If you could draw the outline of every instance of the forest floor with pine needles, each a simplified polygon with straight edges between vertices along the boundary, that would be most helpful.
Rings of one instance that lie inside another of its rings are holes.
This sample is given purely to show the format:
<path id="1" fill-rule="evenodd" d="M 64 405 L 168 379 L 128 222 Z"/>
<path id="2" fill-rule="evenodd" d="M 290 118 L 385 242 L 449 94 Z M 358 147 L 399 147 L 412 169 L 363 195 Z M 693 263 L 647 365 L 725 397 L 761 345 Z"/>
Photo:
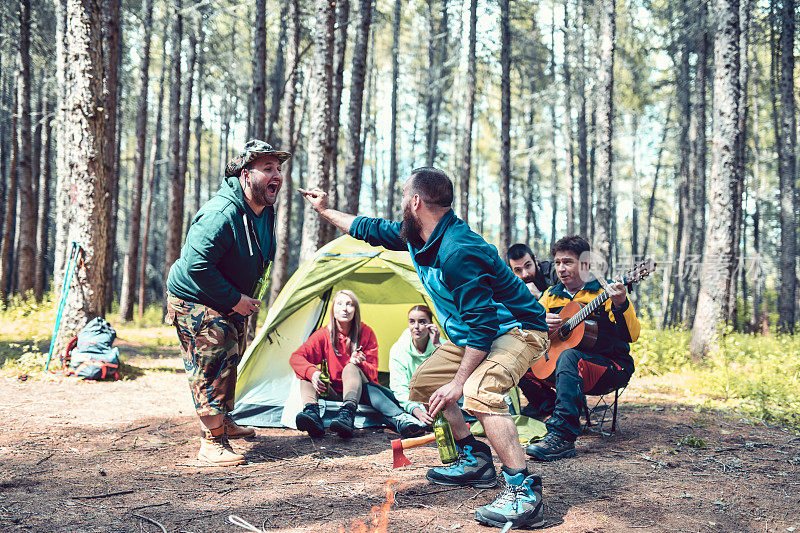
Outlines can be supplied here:
<path id="1" fill-rule="evenodd" d="M 0 370 L 5 392 L 0 398 L 0 411 L 5 422 L 0 438 L 0 531 L 247 531 L 228 522 L 232 514 L 265 531 L 369 531 L 384 522 L 388 532 L 496 531 L 473 522 L 474 509 L 491 501 L 499 491 L 435 486 L 425 482 L 425 470 L 439 461 L 433 444 L 405 452 L 413 465 L 393 470 L 390 440 L 397 436 L 387 430 L 361 430 L 351 442 L 330 435 L 314 440 L 295 430 L 259 429 L 256 438 L 232 442 L 247 457 L 248 465 L 232 468 L 203 467 L 196 459 L 200 438 L 173 331 L 154 324 L 118 328 L 120 337 L 144 344 L 141 348 L 123 347 L 124 379 L 114 382 L 86 382 L 40 370 L 47 330 L 36 339 L 10 317 L 0 317 L 0 348 L 7 360 Z M 684 531 L 719 531 L 788 532 L 800 530 L 800 438 L 793 428 L 758 419 L 731 395 L 698 392 L 697 387 L 708 383 L 696 374 L 651 372 L 642 367 L 620 399 L 619 430 L 610 437 L 586 431 L 578 440 L 576 458 L 545 464 L 528 462 L 529 469 L 543 478 L 545 530 L 557 532 Z M 387 500 L 388 489 L 394 492 L 394 501 Z"/>

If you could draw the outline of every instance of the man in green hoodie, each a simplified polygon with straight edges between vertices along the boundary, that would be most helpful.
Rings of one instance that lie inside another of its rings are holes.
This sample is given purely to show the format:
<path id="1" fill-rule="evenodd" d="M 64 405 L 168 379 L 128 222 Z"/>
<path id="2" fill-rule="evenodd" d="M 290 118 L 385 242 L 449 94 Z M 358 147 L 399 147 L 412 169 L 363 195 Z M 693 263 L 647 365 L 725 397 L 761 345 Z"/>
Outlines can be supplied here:
<path id="1" fill-rule="evenodd" d="M 220 466 L 242 465 L 246 459 L 231 448 L 227 438 L 254 436 L 254 429 L 239 426 L 227 415 L 233 408 L 237 368 L 245 346 L 246 318 L 259 308 L 268 265 L 275 255 L 274 221 L 275 215 L 273 207 L 282 183 L 282 165 L 292 154 L 276 150 L 263 141 L 251 140 L 246 143 L 243 152 L 229 162 L 225 170 L 225 177 L 217 194 L 201 207 L 191 223 L 179 259 L 171 266 L 167 282 L 167 322 L 175 325 L 182 348 L 185 366 L 196 410 L 203 427 L 203 436 L 198 457 L 200 461 Z"/>

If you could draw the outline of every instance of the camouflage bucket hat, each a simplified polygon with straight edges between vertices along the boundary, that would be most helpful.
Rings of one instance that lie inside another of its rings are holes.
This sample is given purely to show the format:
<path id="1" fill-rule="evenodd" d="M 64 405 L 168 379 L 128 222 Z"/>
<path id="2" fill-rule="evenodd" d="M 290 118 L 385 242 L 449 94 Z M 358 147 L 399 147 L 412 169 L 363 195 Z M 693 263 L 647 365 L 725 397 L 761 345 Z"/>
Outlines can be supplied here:
<path id="1" fill-rule="evenodd" d="M 269 144 L 260 140 L 251 140 L 246 143 L 242 152 L 228 162 L 225 168 L 225 176 L 228 177 L 238 176 L 241 172 L 244 166 L 261 157 L 266 156 L 271 156 L 276 158 L 282 163 L 291 157 L 291 153 L 276 150 Z"/>

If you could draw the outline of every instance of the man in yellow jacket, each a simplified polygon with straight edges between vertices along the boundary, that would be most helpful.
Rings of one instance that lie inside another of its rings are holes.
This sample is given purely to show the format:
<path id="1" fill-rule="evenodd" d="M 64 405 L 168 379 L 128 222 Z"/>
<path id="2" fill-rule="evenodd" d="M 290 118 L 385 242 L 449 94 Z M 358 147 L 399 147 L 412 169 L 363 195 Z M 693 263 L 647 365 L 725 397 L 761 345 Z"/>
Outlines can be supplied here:
<path id="1" fill-rule="evenodd" d="M 637 340 L 640 330 L 640 324 L 623 283 L 610 283 L 605 286 L 610 298 L 588 318 L 596 322 L 598 327 L 597 340 L 591 350 L 566 349 L 558 358 L 554 375 L 556 398 L 553 414 L 546 422 L 548 433 L 543 441 L 529 445 L 526 451 L 534 460 L 549 461 L 575 456 L 574 443 L 580 430 L 580 414 L 585 394 L 596 395 L 604 394 L 626 385 L 635 369 L 628 344 Z M 559 282 L 547 289 L 539 300 L 545 309 L 548 328 L 552 332 L 562 326 L 562 320 L 558 314 L 570 300 L 586 305 L 604 291 L 602 285 L 588 270 L 589 243 L 582 236 L 568 236 L 557 241 L 553 247 L 554 264 Z"/>

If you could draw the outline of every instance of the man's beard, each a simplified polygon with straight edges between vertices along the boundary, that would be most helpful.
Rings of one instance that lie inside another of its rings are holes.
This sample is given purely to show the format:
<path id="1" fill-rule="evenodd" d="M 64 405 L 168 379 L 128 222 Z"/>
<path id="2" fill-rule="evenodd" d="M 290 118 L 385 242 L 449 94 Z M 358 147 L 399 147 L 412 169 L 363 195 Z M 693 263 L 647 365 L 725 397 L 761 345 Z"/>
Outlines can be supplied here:
<path id="1" fill-rule="evenodd" d="M 421 243 L 421 225 L 419 219 L 415 217 L 409 206 L 407 204 L 403 211 L 403 219 L 399 235 L 402 240 L 408 244 L 417 244 Z"/>
<path id="2" fill-rule="evenodd" d="M 251 180 L 250 183 L 251 192 L 253 200 L 259 205 L 265 206 L 269 206 L 273 205 L 277 196 L 270 198 L 268 191 L 268 183 L 261 181 L 255 181 Z"/>

